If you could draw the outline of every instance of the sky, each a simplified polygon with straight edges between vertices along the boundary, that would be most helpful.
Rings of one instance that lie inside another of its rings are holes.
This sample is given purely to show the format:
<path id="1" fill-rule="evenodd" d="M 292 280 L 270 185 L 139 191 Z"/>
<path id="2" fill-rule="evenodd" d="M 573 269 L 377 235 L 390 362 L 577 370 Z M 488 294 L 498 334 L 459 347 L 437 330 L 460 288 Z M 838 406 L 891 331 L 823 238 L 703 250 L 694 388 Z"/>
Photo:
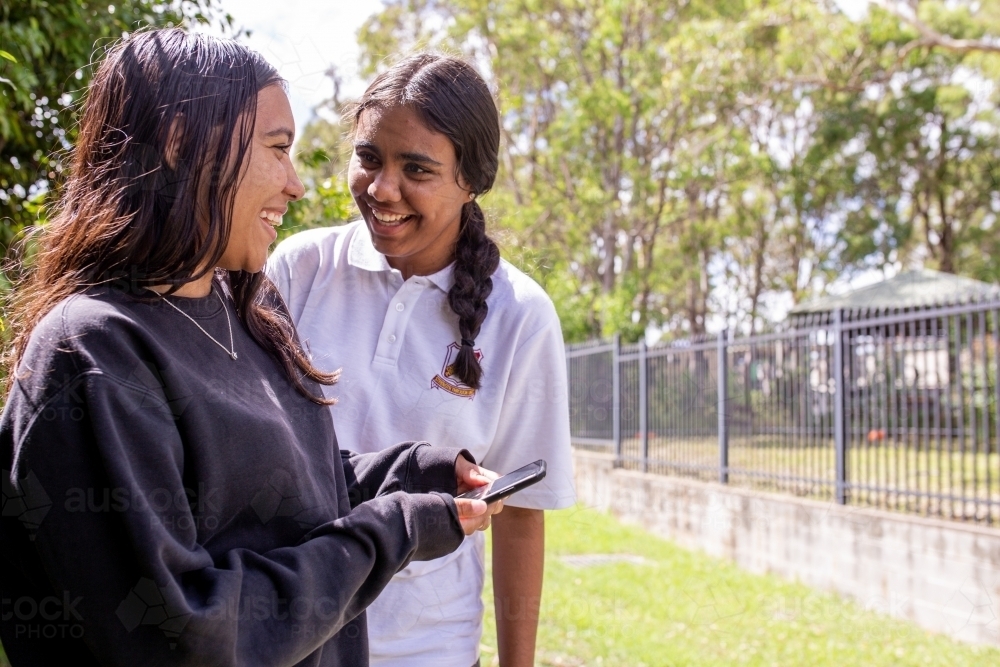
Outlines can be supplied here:
<path id="1" fill-rule="evenodd" d="M 221 6 L 232 15 L 236 24 L 250 31 L 250 37 L 241 40 L 266 57 L 289 83 L 289 94 L 298 134 L 313 115 L 315 107 L 332 96 L 333 87 L 324 73 L 333 64 L 343 78 L 342 96 L 357 97 L 364 91 L 364 83 L 357 74 L 358 49 L 355 34 L 365 20 L 382 9 L 382 1 L 375 0 L 222 0 Z"/>

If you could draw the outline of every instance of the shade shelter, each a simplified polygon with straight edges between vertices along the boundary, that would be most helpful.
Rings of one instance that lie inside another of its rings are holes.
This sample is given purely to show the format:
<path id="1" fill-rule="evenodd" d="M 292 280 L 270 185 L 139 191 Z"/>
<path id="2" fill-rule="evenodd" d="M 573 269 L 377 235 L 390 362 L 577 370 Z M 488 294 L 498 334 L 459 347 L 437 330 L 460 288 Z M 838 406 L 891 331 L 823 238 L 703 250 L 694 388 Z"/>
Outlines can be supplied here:
<path id="1" fill-rule="evenodd" d="M 789 324 L 795 326 L 830 323 L 833 313 L 839 310 L 845 319 L 854 320 L 911 312 L 945 306 L 973 303 L 1000 299 L 1000 286 L 966 277 L 927 269 L 918 269 L 904 272 L 886 280 L 839 295 L 822 297 L 799 304 L 790 311 Z"/>

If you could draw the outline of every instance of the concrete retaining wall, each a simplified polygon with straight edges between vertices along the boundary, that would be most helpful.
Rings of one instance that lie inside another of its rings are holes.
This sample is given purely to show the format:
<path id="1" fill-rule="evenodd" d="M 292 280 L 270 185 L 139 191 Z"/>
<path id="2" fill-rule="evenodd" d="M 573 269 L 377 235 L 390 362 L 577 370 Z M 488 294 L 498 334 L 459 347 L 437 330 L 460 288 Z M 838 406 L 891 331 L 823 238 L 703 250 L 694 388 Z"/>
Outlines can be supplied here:
<path id="1" fill-rule="evenodd" d="M 779 574 L 814 587 L 844 594 L 867 606 L 965 641 L 1000 646 L 1000 530 L 813 501 L 713 484 L 615 469 L 612 456 L 578 449 L 574 453 L 577 493 L 581 503 L 603 510 L 685 546 L 730 559 L 749 571 Z"/>

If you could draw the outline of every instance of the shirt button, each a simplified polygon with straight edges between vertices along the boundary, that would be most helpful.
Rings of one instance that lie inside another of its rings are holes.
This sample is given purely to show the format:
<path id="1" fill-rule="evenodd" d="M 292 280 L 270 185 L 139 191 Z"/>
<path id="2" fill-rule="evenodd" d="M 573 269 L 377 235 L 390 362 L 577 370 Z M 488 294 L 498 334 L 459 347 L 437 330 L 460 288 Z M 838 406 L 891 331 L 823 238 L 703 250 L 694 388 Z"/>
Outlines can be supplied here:
<path id="1" fill-rule="evenodd" d="M 397 303 L 395 307 L 395 308 L 398 312 L 402 312 L 403 311 L 405 307 L 403 303 Z"/>
<path id="2" fill-rule="evenodd" d="M 392 335 L 389 335 L 387 340 L 388 340 L 389 343 L 393 343 L 396 341 L 396 337 L 393 333 Z"/>

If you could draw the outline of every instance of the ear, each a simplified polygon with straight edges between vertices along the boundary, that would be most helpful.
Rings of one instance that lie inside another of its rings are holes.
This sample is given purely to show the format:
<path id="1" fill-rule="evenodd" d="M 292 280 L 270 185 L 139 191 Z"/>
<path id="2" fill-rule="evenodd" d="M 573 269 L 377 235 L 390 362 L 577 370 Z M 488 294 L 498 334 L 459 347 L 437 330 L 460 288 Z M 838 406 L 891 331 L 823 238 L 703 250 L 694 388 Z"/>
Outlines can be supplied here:
<path id="1" fill-rule="evenodd" d="M 167 136 L 164 155 L 164 160 L 171 170 L 176 170 L 180 149 L 180 144 L 183 134 L 183 114 L 177 114 L 171 121 Z"/>

